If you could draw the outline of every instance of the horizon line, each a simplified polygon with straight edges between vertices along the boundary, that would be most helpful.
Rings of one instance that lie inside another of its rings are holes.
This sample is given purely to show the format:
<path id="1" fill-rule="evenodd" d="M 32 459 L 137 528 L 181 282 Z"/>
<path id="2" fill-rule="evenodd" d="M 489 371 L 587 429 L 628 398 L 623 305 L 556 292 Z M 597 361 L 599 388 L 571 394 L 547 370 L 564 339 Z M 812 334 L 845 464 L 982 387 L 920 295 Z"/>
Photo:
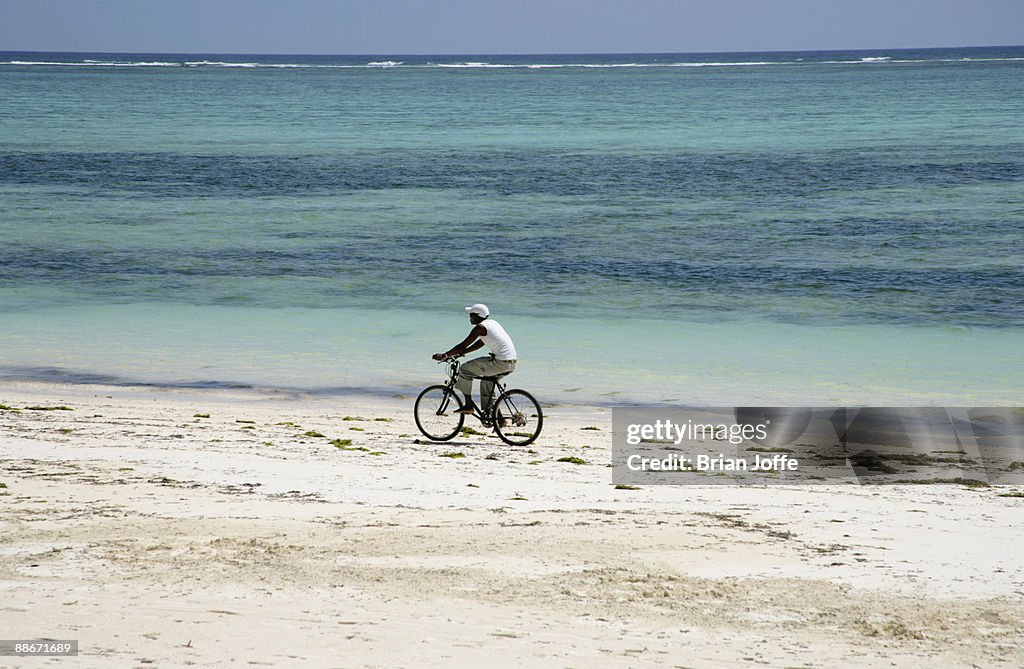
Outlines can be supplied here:
<path id="1" fill-rule="evenodd" d="M 45 54 L 161 55 L 204 55 L 249 56 L 403 56 L 421 57 L 430 56 L 561 56 L 578 55 L 582 56 L 605 55 L 705 55 L 738 54 L 802 53 L 848 51 L 894 51 L 983 48 L 1024 48 L 1024 44 L 993 44 L 981 45 L 877 47 L 811 49 L 780 49 L 758 50 L 716 51 L 611 51 L 607 52 L 593 51 L 570 51 L 548 52 L 539 51 L 519 52 L 441 52 L 427 53 L 373 52 L 329 53 L 298 52 L 212 51 L 79 51 L 2 49 L 0 53 Z"/>

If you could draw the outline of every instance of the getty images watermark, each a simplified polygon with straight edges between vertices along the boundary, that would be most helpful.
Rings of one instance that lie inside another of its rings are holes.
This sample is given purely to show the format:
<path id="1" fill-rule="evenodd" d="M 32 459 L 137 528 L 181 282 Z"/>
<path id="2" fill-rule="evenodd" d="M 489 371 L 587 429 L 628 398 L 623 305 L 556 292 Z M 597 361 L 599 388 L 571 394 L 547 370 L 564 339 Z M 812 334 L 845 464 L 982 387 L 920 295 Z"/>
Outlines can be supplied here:
<path id="1" fill-rule="evenodd" d="M 846 407 L 817 408 L 733 407 L 692 409 L 613 409 L 613 483 L 632 485 L 669 484 L 812 484 L 817 482 L 888 483 L 963 482 L 970 484 L 1024 484 L 1024 408 Z"/>

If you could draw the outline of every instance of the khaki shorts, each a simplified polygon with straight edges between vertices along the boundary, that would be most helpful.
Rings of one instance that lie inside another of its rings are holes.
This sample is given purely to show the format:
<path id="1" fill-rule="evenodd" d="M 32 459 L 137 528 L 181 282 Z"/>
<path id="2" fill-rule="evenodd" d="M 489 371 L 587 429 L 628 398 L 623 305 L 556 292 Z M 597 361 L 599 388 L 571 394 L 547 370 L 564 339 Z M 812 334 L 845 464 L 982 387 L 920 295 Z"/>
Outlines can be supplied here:
<path id="1" fill-rule="evenodd" d="M 455 385 L 455 390 L 471 396 L 473 380 L 483 377 L 496 376 L 500 374 L 510 373 L 514 371 L 516 366 L 516 360 L 499 361 L 491 355 L 473 359 L 466 362 L 460 367 L 459 377 Z M 494 385 L 493 381 L 481 380 L 480 384 L 481 398 L 481 407 L 485 409 L 489 406 L 493 393 Z"/>

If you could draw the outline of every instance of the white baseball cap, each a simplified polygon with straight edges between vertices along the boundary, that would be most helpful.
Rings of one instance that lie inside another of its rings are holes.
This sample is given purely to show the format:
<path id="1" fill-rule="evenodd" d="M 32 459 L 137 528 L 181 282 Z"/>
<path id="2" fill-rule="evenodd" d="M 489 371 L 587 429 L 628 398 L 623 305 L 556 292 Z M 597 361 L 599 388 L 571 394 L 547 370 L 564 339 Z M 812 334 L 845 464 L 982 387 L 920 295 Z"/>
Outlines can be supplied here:
<path id="1" fill-rule="evenodd" d="M 483 304 L 478 303 L 471 306 L 465 307 L 465 311 L 472 314 L 476 314 L 484 318 L 489 317 L 489 310 L 487 306 Z"/>

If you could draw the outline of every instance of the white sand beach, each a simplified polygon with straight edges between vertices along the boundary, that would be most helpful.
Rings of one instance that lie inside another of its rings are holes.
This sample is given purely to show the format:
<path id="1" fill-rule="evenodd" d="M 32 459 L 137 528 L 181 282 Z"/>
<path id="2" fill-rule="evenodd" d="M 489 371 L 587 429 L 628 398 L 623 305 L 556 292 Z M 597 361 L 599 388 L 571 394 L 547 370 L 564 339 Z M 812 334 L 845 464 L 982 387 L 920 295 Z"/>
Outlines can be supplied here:
<path id="1" fill-rule="evenodd" d="M 4 639 L 78 639 L 78 658 L 4 658 L 3 666 L 120 667 L 266 666 L 311 667 L 1024 667 L 1024 551 L 1019 550 L 1023 498 L 1011 487 L 817 485 L 800 487 L 661 486 L 622 491 L 610 483 L 611 412 L 606 408 L 550 406 L 542 439 L 530 447 L 511 448 L 492 436 L 470 435 L 442 444 L 426 443 L 414 427 L 411 397 L 314 396 L 276 391 L 167 389 L 8 383 L 0 391 L 0 617 Z"/>

